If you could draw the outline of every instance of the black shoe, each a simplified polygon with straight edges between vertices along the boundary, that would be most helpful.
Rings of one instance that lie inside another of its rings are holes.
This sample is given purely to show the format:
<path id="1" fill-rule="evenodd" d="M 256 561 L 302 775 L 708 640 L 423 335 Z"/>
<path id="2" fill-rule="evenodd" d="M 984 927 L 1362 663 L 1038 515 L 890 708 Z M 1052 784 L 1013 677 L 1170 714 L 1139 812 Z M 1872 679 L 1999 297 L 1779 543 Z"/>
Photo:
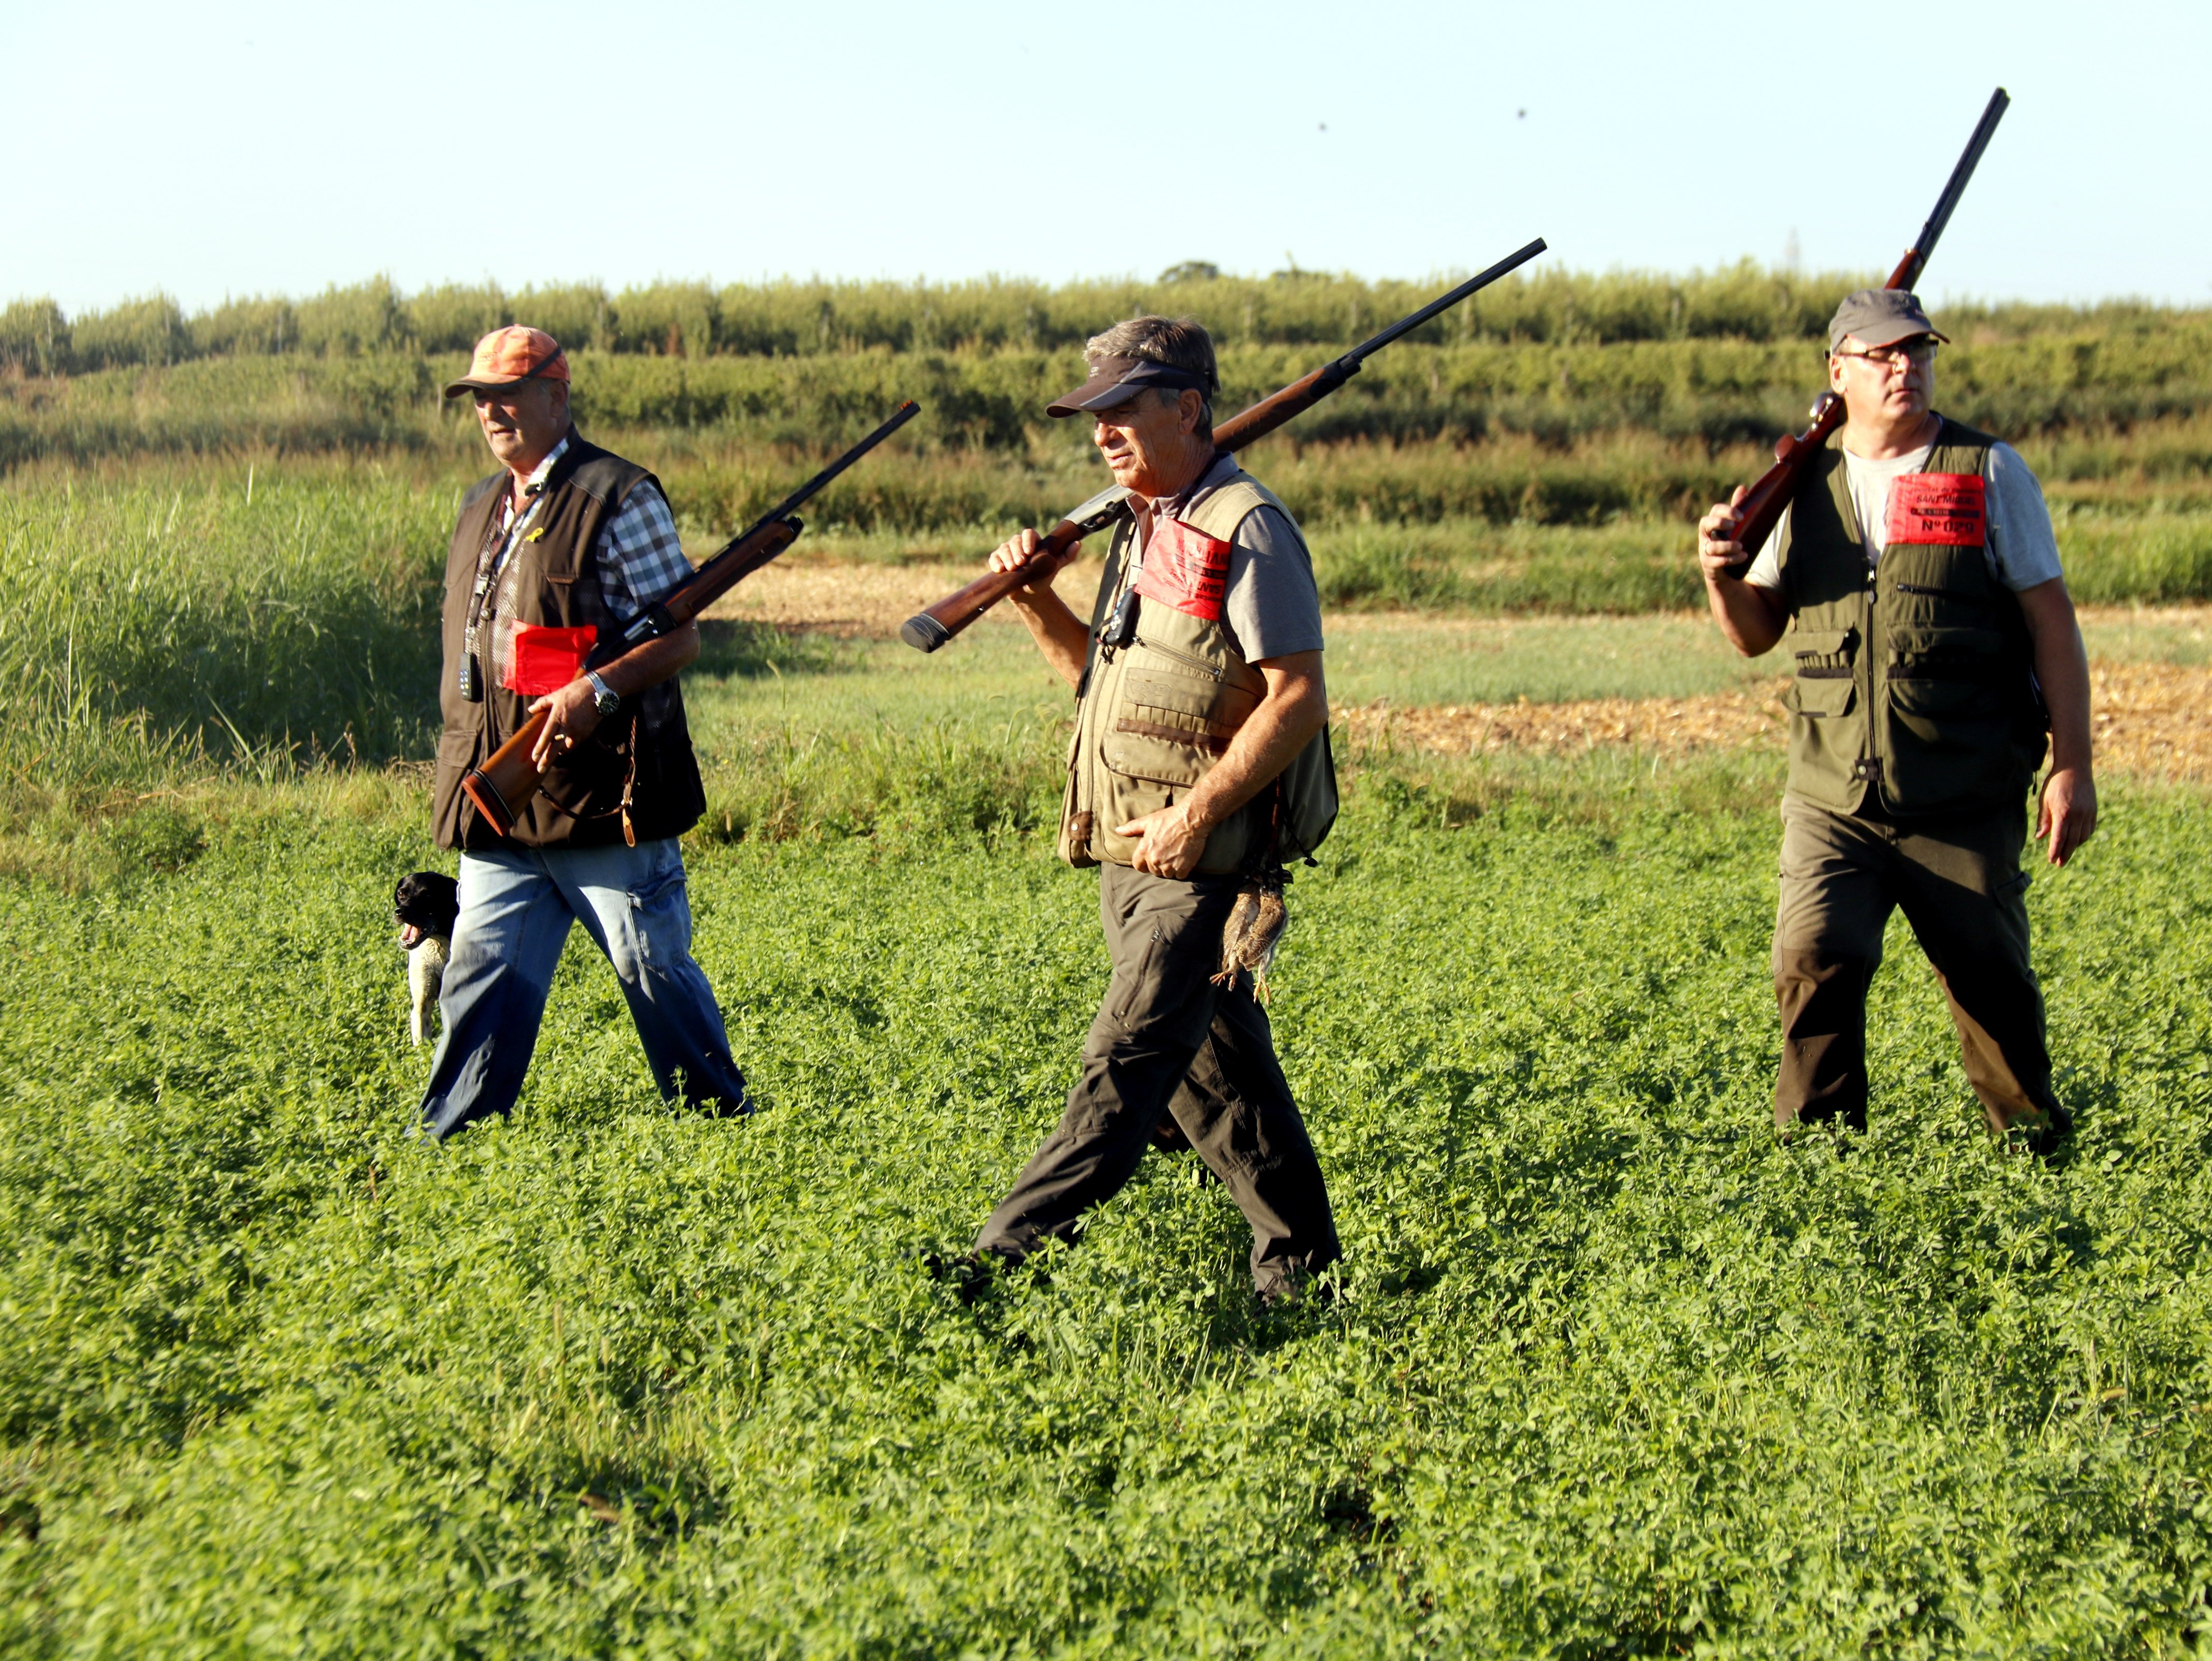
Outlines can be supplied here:
<path id="1" fill-rule="evenodd" d="M 926 1253 L 921 1259 L 922 1266 L 932 1279 L 949 1285 L 963 1305 L 972 1305 L 991 1284 L 997 1255 L 970 1250 L 949 1258 L 935 1251 Z"/>
<path id="2" fill-rule="evenodd" d="M 2033 1128 L 2014 1128 L 2008 1130 L 2005 1139 L 2008 1147 L 2019 1149 L 2032 1157 L 2053 1163 L 2070 1147 L 2073 1128 L 2069 1122 L 2060 1120 Z"/>

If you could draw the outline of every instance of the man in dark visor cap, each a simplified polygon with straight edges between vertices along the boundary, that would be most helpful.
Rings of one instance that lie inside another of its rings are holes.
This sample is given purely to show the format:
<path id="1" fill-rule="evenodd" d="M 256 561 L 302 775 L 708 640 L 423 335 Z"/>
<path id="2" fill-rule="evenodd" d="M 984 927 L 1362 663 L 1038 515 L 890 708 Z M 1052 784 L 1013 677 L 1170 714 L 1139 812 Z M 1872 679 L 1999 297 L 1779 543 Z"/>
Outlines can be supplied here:
<path id="1" fill-rule="evenodd" d="M 994 570 L 1038 569 L 1012 598 L 1048 662 L 1077 692 L 1078 709 L 1059 850 L 1071 866 L 1097 867 L 1113 975 L 1059 1127 L 1030 1161 L 959 1268 L 969 1286 L 993 1263 L 1018 1262 L 1049 1238 L 1073 1241 L 1086 1214 L 1127 1183 L 1149 1144 L 1194 1147 L 1251 1224 L 1255 1287 L 1269 1305 L 1297 1300 L 1302 1280 L 1335 1261 L 1340 1250 L 1322 1172 L 1279 1062 L 1252 965 L 1266 951 L 1224 952 L 1231 916 L 1280 919 L 1280 867 L 1316 848 L 1335 816 L 1319 603 L 1308 549 L 1284 505 L 1212 443 L 1215 356 L 1206 332 L 1194 322 L 1148 316 L 1126 321 L 1087 343 L 1088 380 L 1048 407 L 1052 417 L 1091 416 L 1094 441 L 1127 497 L 1088 625 L 1053 590 L 1060 566 L 1027 529 L 993 553 Z"/>

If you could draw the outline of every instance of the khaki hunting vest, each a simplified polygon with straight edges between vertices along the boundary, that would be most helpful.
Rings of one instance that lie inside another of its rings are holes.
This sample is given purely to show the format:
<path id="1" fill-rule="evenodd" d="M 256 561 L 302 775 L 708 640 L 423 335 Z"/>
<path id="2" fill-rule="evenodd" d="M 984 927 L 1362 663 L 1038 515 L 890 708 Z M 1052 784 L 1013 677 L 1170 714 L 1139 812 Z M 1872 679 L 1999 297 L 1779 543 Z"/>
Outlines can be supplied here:
<path id="1" fill-rule="evenodd" d="M 1264 504 L 1289 514 L 1278 499 L 1240 470 L 1176 520 L 1156 519 L 1139 591 L 1135 638 L 1125 648 L 1102 647 L 1097 637 L 1131 582 L 1135 522 L 1127 518 L 1116 528 L 1091 621 L 1091 644 L 1079 689 L 1059 852 L 1072 866 L 1129 865 L 1138 844 L 1114 833 L 1115 827 L 1173 804 L 1207 774 L 1265 695 L 1265 678 L 1242 658 L 1219 620 L 1231 542 L 1244 516 Z M 1241 871 L 1267 856 L 1280 827 L 1277 855 L 1286 863 L 1317 849 L 1337 817 L 1338 794 L 1326 727 L 1286 767 L 1280 778 L 1212 830 L 1195 870 L 1208 875 Z M 1158 597 L 1173 590 L 1191 610 Z"/>
<path id="2" fill-rule="evenodd" d="M 1838 436 L 1831 439 L 1792 502 L 1780 555 L 1783 591 L 1796 624 L 1784 643 L 1794 659 L 1788 792 L 1845 813 L 1876 807 L 1891 815 L 1963 812 L 2020 803 L 2044 757 L 2047 717 L 2033 680 L 2031 642 L 2017 597 L 1992 575 L 1986 556 L 1989 436 L 1945 418 L 1924 471 L 1893 484 L 1882 557 L 1869 569 Z"/>
<path id="3" fill-rule="evenodd" d="M 678 835 L 704 813 L 704 798 L 678 684 L 673 678 L 623 703 L 573 755 L 546 772 L 543 791 L 519 815 L 511 837 L 499 837 L 460 791 L 461 779 L 526 722 L 530 698 L 506 686 L 517 626 L 595 630 L 602 639 L 627 620 L 607 614 L 595 568 L 599 536 L 639 484 L 654 481 L 649 472 L 583 441 L 572 428 L 566 449 L 548 477 L 524 537 L 507 552 L 478 631 L 483 701 L 471 703 L 459 692 L 459 666 L 479 557 L 503 500 L 504 472 L 481 481 L 465 497 L 449 548 L 443 612 L 442 729 L 434 782 L 433 830 L 441 848 L 599 846 L 623 841 L 623 802 L 628 788 L 631 824 L 639 842 Z"/>

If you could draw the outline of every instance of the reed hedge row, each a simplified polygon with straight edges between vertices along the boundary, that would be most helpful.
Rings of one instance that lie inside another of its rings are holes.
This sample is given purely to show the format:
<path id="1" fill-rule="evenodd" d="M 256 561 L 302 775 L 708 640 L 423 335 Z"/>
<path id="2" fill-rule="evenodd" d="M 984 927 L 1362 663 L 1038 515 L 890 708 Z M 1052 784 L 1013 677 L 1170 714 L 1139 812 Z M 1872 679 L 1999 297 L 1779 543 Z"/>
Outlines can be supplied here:
<path id="1" fill-rule="evenodd" d="M 1502 436 L 1524 436 L 1556 447 L 1597 436 L 1644 434 L 1715 452 L 1797 425 L 1824 380 L 1818 347 L 1806 343 L 1683 339 L 1604 345 L 1483 342 L 1397 347 L 1296 425 L 1292 442 L 1480 443 Z M 1049 459 L 1082 453 L 1085 429 L 1042 418 L 1042 408 L 1080 368 L 1075 350 L 1023 350 L 689 359 L 580 350 L 574 363 L 578 417 L 590 429 L 708 435 L 718 442 L 794 447 L 812 454 L 874 423 L 900 397 L 919 397 L 928 413 L 898 441 L 908 451 L 971 450 Z M 438 388 L 463 365 L 460 356 L 384 353 L 350 357 L 239 356 L 61 377 L 0 374 L 0 468 L 44 458 L 77 462 L 147 453 L 297 452 L 375 447 L 459 453 L 476 442 L 465 406 L 443 405 Z M 1939 399 L 1948 411 L 2008 436 L 2102 435 L 2191 417 L 2212 405 L 2212 314 L 2174 314 L 2158 325 L 1960 343 L 1939 362 Z M 1243 407 L 1313 366 L 1319 351 L 1288 345 L 1234 345 L 1223 350 L 1223 412 Z M 2161 464 L 2179 478 L 2203 467 L 2194 441 Z"/>
<path id="2" fill-rule="evenodd" d="M 1351 344 L 1419 307 L 1452 278 L 1376 281 L 1290 269 L 1263 278 L 1228 276 L 1194 260 L 1146 282 L 1123 277 L 1054 285 L 997 277 L 957 283 L 783 280 L 757 283 L 661 283 L 612 292 L 593 283 L 503 290 L 496 285 L 444 285 L 404 295 L 384 277 L 301 299 L 252 295 L 191 313 L 160 293 L 71 316 L 49 297 L 21 298 L 0 312 L 0 366 L 43 374 L 179 362 L 214 356 L 346 356 L 381 351 L 463 351 L 485 331 L 517 320 L 548 328 L 573 349 L 694 359 L 718 355 L 836 356 L 859 350 L 1068 350 L 1115 319 L 1147 310 L 1200 316 L 1224 345 Z M 1693 339 L 1808 340 L 1820 337 L 1839 295 L 1879 279 L 1874 273 L 1791 273 L 1742 262 L 1709 273 L 1580 272 L 1541 265 L 1498 284 L 1413 337 L 1432 344 L 1484 341 L 1585 344 Z M 2162 323 L 2173 313 L 2137 301 L 2086 307 L 1972 303 L 1947 307 L 1942 319 L 1956 331 L 2011 337 Z"/>

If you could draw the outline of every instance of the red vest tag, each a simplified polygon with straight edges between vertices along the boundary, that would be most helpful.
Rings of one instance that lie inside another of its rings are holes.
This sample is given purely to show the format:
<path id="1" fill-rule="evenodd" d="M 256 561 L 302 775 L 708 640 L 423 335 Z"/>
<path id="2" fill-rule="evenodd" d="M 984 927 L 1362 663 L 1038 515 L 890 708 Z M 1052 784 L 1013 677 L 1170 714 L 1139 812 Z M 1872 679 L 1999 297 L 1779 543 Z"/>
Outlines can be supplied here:
<path id="1" fill-rule="evenodd" d="M 1885 545 L 1911 544 L 1979 547 L 1986 542 L 1985 481 L 1978 475 L 1921 473 L 1904 476 L 1893 482 L 1888 493 Z"/>
<path id="2" fill-rule="evenodd" d="M 1155 522 L 1133 592 L 1202 620 L 1218 622 L 1222 618 L 1231 544 L 1213 538 L 1179 520 L 1164 519 Z"/>
<path id="3" fill-rule="evenodd" d="M 592 627 L 563 628 L 517 624 L 512 638 L 512 660 L 505 690 L 530 697 L 551 694 L 577 678 L 598 639 L 598 630 Z"/>

